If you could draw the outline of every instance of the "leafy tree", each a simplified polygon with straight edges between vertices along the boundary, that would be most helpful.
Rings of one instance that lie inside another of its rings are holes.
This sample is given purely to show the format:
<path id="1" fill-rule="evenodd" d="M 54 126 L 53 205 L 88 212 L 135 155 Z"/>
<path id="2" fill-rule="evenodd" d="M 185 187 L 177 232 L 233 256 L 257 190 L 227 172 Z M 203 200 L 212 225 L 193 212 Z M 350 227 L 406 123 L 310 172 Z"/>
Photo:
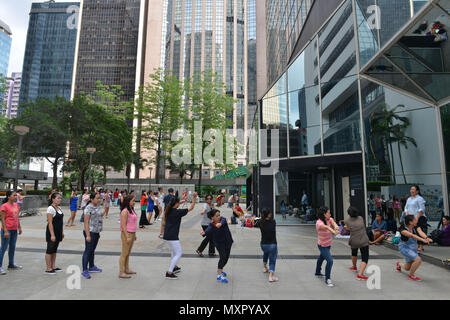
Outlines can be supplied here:
<path id="1" fill-rule="evenodd" d="M 406 106 L 400 105 L 391 109 L 385 104 L 380 104 L 379 110 L 371 114 L 369 119 L 370 121 L 370 134 L 383 140 L 390 150 L 390 160 L 393 180 L 395 185 L 396 181 L 392 143 L 398 143 L 399 158 L 405 182 L 407 184 L 406 176 L 404 172 L 403 164 L 401 155 L 400 144 L 406 148 L 408 147 L 408 143 L 410 143 L 417 147 L 415 140 L 413 138 L 406 136 L 406 131 L 410 124 L 409 118 L 400 116 L 397 110 Z"/>
<path id="2" fill-rule="evenodd" d="M 63 162 L 66 151 L 66 144 L 69 138 L 69 117 L 70 103 L 61 97 L 56 97 L 52 100 L 48 99 L 38 99 L 25 105 L 20 115 L 17 118 L 10 120 L 8 133 L 9 135 L 8 141 L 12 144 L 11 147 L 17 145 L 17 135 L 13 130 L 14 126 L 23 125 L 30 128 L 30 132 L 24 136 L 23 143 L 24 156 L 29 157 L 44 158 L 51 163 L 53 172 L 52 188 L 57 188 L 57 173 L 58 165 Z"/>
<path id="3" fill-rule="evenodd" d="M 232 97 L 226 94 L 226 89 L 225 84 L 220 81 L 220 77 L 215 73 L 208 71 L 206 72 L 196 73 L 187 83 L 185 89 L 185 93 L 190 110 L 191 116 L 187 122 L 186 127 L 195 141 L 200 138 L 204 138 L 199 145 L 200 149 L 194 149 L 193 154 L 201 163 L 198 168 L 199 174 L 198 186 L 201 191 L 202 177 L 202 170 L 204 165 L 210 166 L 219 164 L 204 163 L 203 155 L 206 149 L 216 143 L 219 149 L 222 142 L 222 149 L 225 144 L 225 141 L 218 141 L 217 135 L 225 140 L 226 134 L 226 130 L 232 126 L 232 122 L 229 116 L 232 114 L 234 101 Z M 217 136 L 206 137 L 206 133 L 212 130 L 216 130 Z M 201 127 L 199 132 L 195 132 L 195 123 L 201 122 Z M 201 133 L 201 137 L 197 136 Z"/>
<path id="4" fill-rule="evenodd" d="M 142 144 L 146 149 L 152 151 L 148 163 L 154 164 L 156 168 L 156 184 L 160 184 L 162 166 L 167 158 L 164 152 L 169 150 L 171 139 L 171 133 L 181 127 L 186 116 L 185 111 L 182 107 L 183 95 L 183 83 L 169 72 L 162 72 L 161 69 L 156 69 L 154 74 L 150 75 L 151 82 L 142 87 L 139 91 L 140 100 L 137 104 L 139 119 L 142 123 L 141 134 Z"/>

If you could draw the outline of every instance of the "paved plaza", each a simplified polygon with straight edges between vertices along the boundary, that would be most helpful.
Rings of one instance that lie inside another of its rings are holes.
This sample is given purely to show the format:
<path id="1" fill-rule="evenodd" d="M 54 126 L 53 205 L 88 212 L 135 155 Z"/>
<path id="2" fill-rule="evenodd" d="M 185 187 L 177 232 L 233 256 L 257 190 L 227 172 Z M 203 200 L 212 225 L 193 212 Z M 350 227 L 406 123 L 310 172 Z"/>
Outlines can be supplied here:
<path id="1" fill-rule="evenodd" d="M 371 259 L 369 265 L 378 265 L 381 271 L 381 290 L 369 290 L 365 282 L 355 281 L 356 274 L 348 270 L 351 264 L 349 256 L 350 252 L 346 239 L 336 239 L 332 248 L 334 259 L 332 278 L 336 286 L 329 289 L 323 281 L 314 277 L 315 265 L 318 252 L 315 226 L 284 226 L 277 229 L 279 257 L 277 261 L 276 272 L 281 281 L 269 284 L 266 274 L 262 273 L 261 251 L 259 246 L 260 230 L 230 226 L 235 241 L 231 253 L 231 258 L 225 270 L 229 275 L 230 282 L 226 285 L 215 281 L 218 258 L 198 257 L 195 251 L 202 239 L 200 235 L 201 205 L 197 205 L 196 209 L 183 219 L 180 235 L 183 252 L 179 265 L 183 268 L 177 281 L 165 280 L 165 273 L 170 263 L 170 251 L 164 241 L 158 238 L 160 223 L 139 230 L 130 261 L 130 267 L 138 273 L 130 280 L 118 279 L 121 244 L 118 220 L 120 210 L 113 208 L 105 221 L 96 256 L 96 265 L 103 269 L 103 273 L 93 274 L 91 280 L 81 279 L 81 290 L 70 290 L 66 287 L 69 275 L 64 272 L 53 276 L 45 275 L 45 228 L 46 224 L 45 209 L 41 210 L 40 216 L 22 218 L 23 234 L 19 237 L 15 261 L 25 267 L 20 271 L 12 271 L 0 278 L 0 299 L 64 299 L 71 300 L 94 299 L 158 300 L 165 299 L 200 300 L 225 300 L 332 299 L 414 299 L 429 300 L 448 299 L 449 271 L 425 262 L 416 274 L 425 281 L 419 283 L 408 280 L 406 273 L 400 274 L 394 271 L 395 262 L 402 259 L 397 251 L 381 246 L 371 247 Z M 72 265 L 81 266 L 81 257 L 85 246 L 78 212 L 77 227 L 65 228 L 65 240 L 61 243 L 57 257 L 57 266 L 65 270 Z M 232 214 L 230 209 L 224 209 L 223 214 L 228 218 Z M 63 208 L 67 220 L 69 208 Z M 4 264 L 8 262 L 5 255 Z"/>

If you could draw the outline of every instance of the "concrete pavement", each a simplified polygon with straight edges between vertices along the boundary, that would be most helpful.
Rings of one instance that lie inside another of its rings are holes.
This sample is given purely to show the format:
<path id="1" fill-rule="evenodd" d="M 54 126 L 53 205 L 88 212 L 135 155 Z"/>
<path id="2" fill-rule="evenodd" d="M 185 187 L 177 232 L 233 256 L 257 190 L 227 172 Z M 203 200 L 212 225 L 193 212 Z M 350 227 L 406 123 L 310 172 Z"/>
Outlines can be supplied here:
<path id="1" fill-rule="evenodd" d="M 450 273 L 446 270 L 427 263 L 423 264 L 417 273 L 424 281 L 419 283 L 408 280 L 406 273 L 400 274 L 394 271 L 395 262 L 403 259 L 397 252 L 383 246 L 371 247 L 371 258 L 369 265 L 377 265 L 381 271 L 381 290 L 369 290 L 365 282 L 355 281 L 356 274 L 348 270 L 350 264 L 350 250 L 345 239 L 336 239 L 332 248 L 334 259 L 332 278 L 337 287 L 327 288 L 323 281 L 314 277 L 315 265 L 318 253 L 315 226 L 294 226 L 278 227 L 277 232 L 279 256 L 275 272 L 280 279 L 278 283 L 269 283 L 262 269 L 259 229 L 252 229 L 230 226 L 234 241 L 230 260 L 225 270 L 229 275 L 229 284 L 218 283 L 215 279 L 218 258 L 199 258 L 194 252 L 202 240 L 199 213 L 203 207 L 199 205 L 183 219 L 180 235 L 183 256 L 179 264 L 183 270 L 177 281 L 166 280 L 164 276 L 170 264 L 170 249 L 159 237 L 160 222 L 138 231 L 129 266 L 138 274 L 129 280 L 118 279 L 119 259 L 121 244 L 118 220 L 119 212 L 118 208 L 111 208 L 109 218 L 105 220 L 104 227 L 97 250 L 96 265 L 103 269 L 103 273 L 93 274 L 90 280 L 81 278 L 81 290 L 69 290 L 66 285 L 70 274 L 60 273 L 55 276 L 45 275 L 45 210 L 41 216 L 22 218 L 23 234 L 19 237 L 15 261 L 23 266 L 23 270 L 10 272 L 4 276 L 0 276 L 0 299 L 125 299 L 142 300 L 165 299 L 238 300 L 319 299 L 384 299 L 388 300 L 403 299 L 448 299 L 448 282 Z M 61 243 L 57 257 L 57 266 L 65 270 L 72 265 L 81 267 L 81 256 L 85 246 L 78 212 L 77 227 L 65 228 L 65 240 Z M 224 216 L 231 217 L 231 210 L 222 207 Z M 69 214 L 68 208 L 63 208 L 66 221 Z M 9 261 L 5 255 L 4 266 Z"/>

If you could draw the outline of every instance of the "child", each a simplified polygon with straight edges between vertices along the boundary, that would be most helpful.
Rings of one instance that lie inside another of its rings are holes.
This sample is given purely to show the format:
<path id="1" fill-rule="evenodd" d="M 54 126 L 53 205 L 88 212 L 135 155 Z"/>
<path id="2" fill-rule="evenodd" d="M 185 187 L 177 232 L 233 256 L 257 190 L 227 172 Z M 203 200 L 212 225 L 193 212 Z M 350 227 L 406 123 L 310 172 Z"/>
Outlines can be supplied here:
<path id="1" fill-rule="evenodd" d="M 223 269 L 227 263 L 230 256 L 231 249 L 233 242 L 232 236 L 230 231 L 228 225 L 226 218 L 220 216 L 220 211 L 213 209 L 208 212 L 208 216 L 212 221 L 208 227 L 204 232 L 201 232 L 201 235 L 204 236 L 211 234 L 213 238 L 214 243 L 219 253 L 219 256 L 217 281 L 221 281 L 223 283 L 228 283 L 227 276 Z"/>

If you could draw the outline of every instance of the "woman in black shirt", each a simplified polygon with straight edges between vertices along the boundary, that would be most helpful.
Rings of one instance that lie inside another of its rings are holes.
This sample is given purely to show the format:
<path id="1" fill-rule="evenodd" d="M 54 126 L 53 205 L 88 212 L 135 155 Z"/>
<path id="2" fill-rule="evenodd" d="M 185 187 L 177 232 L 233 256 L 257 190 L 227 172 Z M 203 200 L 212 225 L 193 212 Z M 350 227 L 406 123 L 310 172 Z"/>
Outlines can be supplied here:
<path id="1" fill-rule="evenodd" d="M 197 193 L 194 193 L 192 203 L 189 209 L 178 209 L 179 207 L 185 201 L 180 201 L 179 197 L 173 197 L 170 201 L 166 208 L 162 225 L 161 226 L 161 234 L 164 229 L 164 234 L 163 239 L 168 243 L 171 248 L 172 254 L 171 264 L 169 269 L 166 273 L 166 279 L 177 279 L 176 273 L 180 272 L 181 268 L 177 266 L 177 262 L 178 262 L 182 255 L 181 245 L 179 239 L 179 231 L 181 223 L 181 219 L 189 212 L 193 210 L 195 206 L 197 195 Z"/>
<path id="2" fill-rule="evenodd" d="M 276 261 L 278 252 L 277 248 L 276 231 L 276 223 L 274 219 L 272 214 L 268 208 L 262 209 L 262 219 L 258 220 L 256 227 L 259 227 L 261 231 L 261 248 L 264 253 L 263 258 L 264 269 L 264 273 L 269 273 L 269 282 L 274 282 L 278 281 L 278 278 L 274 276 Z M 267 263 L 269 260 L 269 268 L 267 268 Z"/>

